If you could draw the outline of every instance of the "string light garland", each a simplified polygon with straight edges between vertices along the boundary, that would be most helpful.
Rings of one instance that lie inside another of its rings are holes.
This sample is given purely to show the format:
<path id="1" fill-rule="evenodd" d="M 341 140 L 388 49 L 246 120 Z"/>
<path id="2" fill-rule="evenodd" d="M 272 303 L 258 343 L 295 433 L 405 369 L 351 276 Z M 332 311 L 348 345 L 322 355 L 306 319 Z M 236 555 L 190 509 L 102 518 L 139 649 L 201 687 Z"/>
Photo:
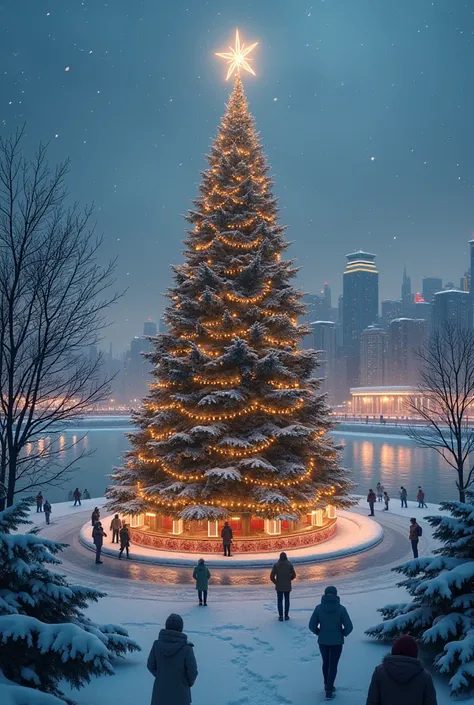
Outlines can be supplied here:
<path id="1" fill-rule="evenodd" d="M 217 421 L 230 420 L 253 413 L 261 411 L 267 414 L 274 415 L 288 415 L 293 413 L 302 407 L 304 403 L 304 399 L 299 399 L 292 407 L 285 409 L 281 409 L 277 407 L 272 407 L 259 402 L 255 402 L 248 406 L 238 411 L 227 413 L 201 414 L 187 410 L 180 402 L 175 402 L 171 404 L 156 406 L 149 404 L 149 406 L 153 411 L 158 412 L 165 410 L 174 410 L 192 419 L 208 421 Z"/>
<path id="2" fill-rule="evenodd" d="M 247 304 L 253 304 L 258 303 L 266 297 L 270 291 L 271 287 L 271 282 L 267 281 L 262 292 L 256 296 L 250 297 L 241 297 L 230 292 L 226 292 L 225 297 L 229 300 L 233 302 Z"/>
<path id="3" fill-rule="evenodd" d="M 200 384 L 209 385 L 226 386 L 224 387 L 238 385 L 242 380 L 242 376 L 237 376 L 226 378 L 207 378 L 200 375 L 196 375 L 192 378 L 194 382 Z"/>
<path id="4" fill-rule="evenodd" d="M 224 456 L 237 457 L 246 457 L 250 455 L 255 454 L 267 449 L 276 442 L 277 438 L 273 437 L 261 443 L 247 448 L 236 449 L 231 447 L 213 446 L 209 446 L 209 450 Z"/>

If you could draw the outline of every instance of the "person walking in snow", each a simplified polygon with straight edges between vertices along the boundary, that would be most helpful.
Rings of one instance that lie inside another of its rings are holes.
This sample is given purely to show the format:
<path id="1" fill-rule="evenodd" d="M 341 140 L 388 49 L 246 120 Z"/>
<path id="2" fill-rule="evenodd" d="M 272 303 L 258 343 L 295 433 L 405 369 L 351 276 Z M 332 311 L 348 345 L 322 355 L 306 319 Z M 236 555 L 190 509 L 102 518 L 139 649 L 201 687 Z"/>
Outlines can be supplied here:
<path id="1" fill-rule="evenodd" d="M 193 578 L 196 582 L 196 589 L 198 593 L 199 606 L 207 606 L 208 582 L 211 576 L 211 574 L 205 563 L 205 559 L 200 558 L 197 565 L 193 571 Z"/>
<path id="2" fill-rule="evenodd" d="M 97 522 L 99 521 L 100 517 L 100 511 L 98 507 L 95 507 L 91 515 L 91 523 L 93 527 L 94 527 Z"/>
<path id="3" fill-rule="evenodd" d="M 416 518 L 411 518 L 410 520 L 409 535 L 409 539 L 411 543 L 414 559 L 418 558 L 418 545 L 419 539 L 422 534 L 422 530 L 421 526 L 417 524 Z"/>
<path id="4" fill-rule="evenodd" d="M 92 535 L 93 539 L 96 549 L 96 564 L 102 564 L 101 557 L 101 552 L 103 544 L 103 539 L 108 536 L 103 530 L 101 522 L 97 521 L 93 529 Z"/>
<path id="5" fill-rule="evenodd" d="M 416 498 L 418 502 L 418 508 L 427 508 L 427 506 L 425 502 L 425 494 L 421 486 L 419 486 Z"/>
<path id="6" fill-rule="evenodd" d="M 183 631 L 183 618 L 177 614 L 170 614 L 166 621 L 165 628 L 160 631 L 158 639 L 153 643 L 147 662 L 147 668 L 155 679 L 152 694 L 151 705 L 191 705 L 191 689 L 197 679 L 198 671 L 192 643 L 188 642 L 187 636 Z"/>
<path id="7" fill-rule="evenodd" d="M 369 517 L 370 516 L 375 516 L 374 512 L 374 508 L 376 500 L 376 495 L 373 490 L 374 489 L 370 489 L 367 497 L 367 501 L 369 505 L 370 511 Z"/>
<path id="8" fill-rule="evenodd" d="M 314 610 L 309 623 L 309 630 L 318 636 L 318 643 L 322 659 L 322 667 L 326 699 L 333 699 L 335 690 L 334 683 L 336 678 L 338 664 L 342 651 L 345 637 L 349 636 L 353 629 L 352 623 L 346 608 L 341 603 L 335 586 L 327 586 L 320 602 Z"/>
<path id="9" fill-rule="evenodd" d="M 233 534 L 232 529 L 226 520 L 222 529 L 221 533 L 222 543 L 223 541 L 224 556 L 231 556 L 231 546 L 233 538 Z"/>
<path id="10" fill-rule="evenodd" d="M 376 486 L 377 501 L 380 502 L 382 502 L 384 491 L 384 487 L 379 481 Z"/>
<path id="11" fill-rule="evenodd" d="M 122 523 L 118 514 L 115 514 L 115 515 L 111 522 L 110 527 L 110 531 L 112 531 L 112 543 L 119 543 L 119 534 Z"/>
<path id="12" fill-rule="evenodd" d="M 49 525 L 50 523 L 50 518 L 51 512 L 52 510 L 51 505 L 48 500 L 45 500 L 43 507 L 43 512 L 44 510 L 46 524 Z"/>
<path id="13" fill-rule="evenodd" d="M 120 548 L 118 558 L 121 559 L 124 549 L 126 552 L 127 559 L 129 559 L 130 535 L 128 525 L 124 522 L 120 530 Z"/>
<path id="14" fill-rule="evenodd" d="M 292 589 L 292 582 L 296 577 L 296 573 L 292 564 L 287 558 L 287 554 L 282 551 L 278 560 L 273 567 L 270 576 L 270 580 L 274 583 L 277 594 L 277 607 L 279 615 L 279 621 L 283 621 L 283 599 L 284 601 L 284 617 L 285 621 L 289 620 L 290 597 L 290 593 Z"/>
<path id="15" fill-rule="evenodd" d="M 423 664 L 418 657 L 418 647 L 416 641 L 410 635 L 403 635 L 394 642 L 390 655 L 385 656 L 381 664 L 375 668 L 369 688 L 366 705 L 426 705 L 437 705 L 437 696 L 431 675 L 424 669 Z"/>
<path id="16" fill-rule="evenodd" d="M 407 490 L 402 485 L 400 489 L 399 495 L 401 502 L 401 508 L 408 508 L 407 505 Z"/>
<path id="17" fill-rule="evenodd" d="M 43 496 L 41 492 L 41 490 L 36 497 L 36 509 L 37 513 L 41 513 L 43 510 Z"/>
<path id="18" fill-rule="evenodd" d="M 385 506 L 384 507 L 384 511 L 388 511 L 389 509 L 389 504 L 390 498 L 386 490 L 383 493 L 383 498 Z"/>
<path id="19" fill-rule="evenodd" d="M 81 506 L 81 496 L 82 496 L 80 491 L 76 486 L 76 488 L 73 493 L 74 505 L 74 507 L 78 505 Z"/>
<path id="20" fill-rule="evenodd" d="M 82 495 L 85 500 L 87 500 L 91 498 L 90 494 L 87 489 L 84 489 L 83 495 Z"/>

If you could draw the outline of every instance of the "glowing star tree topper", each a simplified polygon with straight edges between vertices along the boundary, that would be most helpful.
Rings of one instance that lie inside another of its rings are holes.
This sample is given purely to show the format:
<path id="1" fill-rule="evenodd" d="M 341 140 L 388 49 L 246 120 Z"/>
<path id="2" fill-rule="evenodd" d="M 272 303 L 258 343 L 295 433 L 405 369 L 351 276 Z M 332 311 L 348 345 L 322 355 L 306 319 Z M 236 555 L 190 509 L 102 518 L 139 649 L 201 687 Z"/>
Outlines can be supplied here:
<path id="1" fill-rule="evenodd" d="M 235 73 L 240 74 L 240 70 L 241 68 L 255 76 L 255 72 L 248 62 L 253 60 L 249 55 L 252 50 L 257 46 L 258 42 L 256 42 L 246 47 L 244 43 L 241 43 L 238 30 L 236 30 L 235 47 L 229 47 L 230 52 L 216 53 L 217 56 L 226 60 L 229 65 L 226 80 L 227 80 Z"/>

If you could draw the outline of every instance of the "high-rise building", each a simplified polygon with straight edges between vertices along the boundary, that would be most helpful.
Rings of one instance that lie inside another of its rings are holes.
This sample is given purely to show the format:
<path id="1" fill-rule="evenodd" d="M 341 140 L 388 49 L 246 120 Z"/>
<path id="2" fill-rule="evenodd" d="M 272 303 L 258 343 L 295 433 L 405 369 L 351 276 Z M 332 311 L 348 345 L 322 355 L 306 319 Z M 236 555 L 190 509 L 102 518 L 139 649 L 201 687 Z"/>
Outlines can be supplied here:
<path id="1" fill-rule="evenodd" d="M 347 382 L 350 387 L 359 386 L 360 346 L 360 338 L 362 331 L 377 321 L 378 311 L 378 274 L 375 264 L 376 255 L 360 251 L 346 255 L 347 261 L 343 277 L 343 342 L 344 354 L 347 359 Z"/>
<path id="2" fill-rule="evenodd" d="M 467 292 L 454 289 L 447 289 L 435 294 L 433 312 L 433 329 L 438 332 L 447 324 L 454 324 L 457 328 L 471 329 L 473 324 L 473 303 L 471 294 Z"/>
<path id="3" fill-rule="evenodd" d="M 381 319 L 383 326 L 388 327 L 391 321 L 402 316 L 402 304 L 401 300 L 383 300 L 381 303 Z"/>
<path id="4" fill-rule="evenodd" d="M 470 276 L 470 283 L 474 281 L 474 239 L 469 240 L 470 250 L 470 268 L 469 272 Z M 471 285 L 469 290 L 474 289 L 474 286 Z"/>
<path id="5" fill-rule="evenodd" d="M 167 332 L 168 328 L 165 318 L 162 314 L 159 319 L 159 333 L 162 334 Z"/>
<path id="6" fill-rule="evenodd" d="M 388 334 L 380 325 L 371 325 L 362 332 L 360 342 L 361 349 L 360 356 L 360 385 L 364 387 L 377 386 L 384 386 L 386 379 L 386 366 L 387 344 Z"/>
<path id="7" fill-rule="evenodd" d="M 405 265 L 404 269 L 401 290 L 402 308 L 405 312 L 413 301 L 413 298 L 411 286 L 411 278 L 407 274 Z"/>
<path id="8" fill-rule="evenodd" d="M 325 281 L 324 284 L 323 288 L 323 292 L 325 307 L 325 311 L 330 312 L 332 307 L 331 290 L 327 281 Z"/>
<path id="9" fill-rule="evenodd" d="M 403 386 L 401 385 L 416 386 L 419 382 L 420 360 L 415 352 L 425 344 L 428 330 L 427 321 L 407 318 L 394 319 L 390 324 L 388 334 L 388 349 L 387 353 L 388 365 L 388 383 L 392 385 Z"/>
<path id="10" fill-rule="evenodd" d="M 433 303 L 434 297 L 437 292 L 442 290 L 442 279 L 438 277 L 425 277 L 422 281 L 422 295 L 425 302 L 429 303 Z"/>
<path id="11" fill-rule="evenodd" d="M 149 320 L 144 323 L 143 335 L 146 336 L 156 336 L 157 334 L 157 328 L 156 323 L 150 320 Z"/>
<path id="12" fill-rule="evenodd" d="M 336 342 L 336 324 L 331 321 L 316 321 L 310 324 L 313 332 L 313 346 L 320 354 L 320 367 L 318 373 L 324 380 L 321 388 L 323 393 L 327 393 L 329 403 L 334 403 L 336 395 L 336 353 L 337 349 Z"/>
<path id="13" fill-rule="evenodd" d="M 310 323 L 323 318 L 325 307 L 324 294 L 305 294 L 303 297 L 303 302 L 307 309 L 305 314 L 301 318 L 302 322 Z"/>

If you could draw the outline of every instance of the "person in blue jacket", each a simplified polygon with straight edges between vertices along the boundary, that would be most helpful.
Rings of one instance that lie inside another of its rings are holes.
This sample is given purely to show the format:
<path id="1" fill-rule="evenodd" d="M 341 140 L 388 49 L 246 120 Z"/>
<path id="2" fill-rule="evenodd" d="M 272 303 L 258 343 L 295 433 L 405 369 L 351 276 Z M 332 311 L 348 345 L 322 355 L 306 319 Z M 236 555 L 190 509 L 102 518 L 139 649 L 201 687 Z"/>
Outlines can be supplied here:
<path id="1" fill-rule="evenodd" d="M 338 664 L 342 651 L 344 640 L 353 630 L 353 625 L 346 609 L 341 603 L 335 586 L 327 586 L 320 604 L 316 606 L 309 622 L 309 630 L 318 636 L 318 643 L 322 659 L 322 667 L 326 696 L 328 700 L 334 698 L 334 684 L 337 673 Z"/>

